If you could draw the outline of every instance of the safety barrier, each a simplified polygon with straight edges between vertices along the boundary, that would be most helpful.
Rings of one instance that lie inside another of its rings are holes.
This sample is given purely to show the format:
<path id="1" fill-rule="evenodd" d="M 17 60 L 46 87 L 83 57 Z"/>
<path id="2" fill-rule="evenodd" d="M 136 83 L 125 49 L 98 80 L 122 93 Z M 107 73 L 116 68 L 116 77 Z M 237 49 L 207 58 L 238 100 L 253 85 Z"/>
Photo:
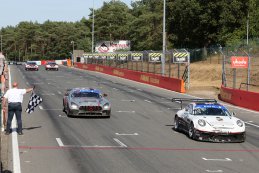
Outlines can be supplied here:
<path id="1" fill-rule="evenodd" d="M 5 64 L 5 62 L 2 62 L 1 65 L 2 69 L 1 67 L 1 96 L 6 92 L 9 86 L 8 87 L 8 82 L 6 82 L 8 79 L 8 66 L 9 65 Z M 2 116 L 1 117 L 1 127 L 5 127 L 7 114 L 5 111 L 7 110 L 2 110 L 4 111 L 1 111 Z M 3 105 L 3 100 L 1 100 L 1 105 Z"/>
<path id="2" fill-rule="evenodd" d="M 247 91 L 236 89 L 229 88 L 222 86 L 221 86 L 219 98 L 221 100 L 232 104 L 235 105 L 250 109 L 252 110 L 259 111 L 259 93 Z"/>
<path id="3" fill-rule="evenodd" d="M 144 83 L 162 88 L 182 93 L 185 93 L 184 83 L 182 79 L 178 79 L 166 77 L 158 75 L 142 72 L 124 69 L 120 69 L 112 67 L 105 66 L 92 64 L 74 63 L 74 67 L 81 69 L 99 72 L 123 78 L 128 79 L 139 82 Z"/>

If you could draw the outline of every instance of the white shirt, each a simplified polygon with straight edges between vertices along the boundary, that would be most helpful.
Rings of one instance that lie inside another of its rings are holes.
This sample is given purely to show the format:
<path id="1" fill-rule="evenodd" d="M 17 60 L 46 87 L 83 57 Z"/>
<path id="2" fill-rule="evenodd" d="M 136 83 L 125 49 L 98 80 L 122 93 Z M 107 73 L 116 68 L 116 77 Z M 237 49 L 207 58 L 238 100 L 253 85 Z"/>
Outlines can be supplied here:
<path id="1" fill-rule="evenodd" d="M 26 93 L 26 89 L 25 89 L 11 88 L 13 89 L 9 89 L 5 94 L 4 96 L 7 100 L 8 98 L 8 103 L 18 102 L 22 103 L 23 99 L 23 95 Z"/>

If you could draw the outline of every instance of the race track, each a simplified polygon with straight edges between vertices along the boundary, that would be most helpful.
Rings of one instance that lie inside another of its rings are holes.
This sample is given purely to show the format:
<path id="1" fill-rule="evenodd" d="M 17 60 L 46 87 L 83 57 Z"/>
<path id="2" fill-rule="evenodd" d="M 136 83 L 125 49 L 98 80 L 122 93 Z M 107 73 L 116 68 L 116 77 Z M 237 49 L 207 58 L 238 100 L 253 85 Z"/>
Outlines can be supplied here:
<path id="1" fill-rule="evenodd" d="M 98 73 L 64 67 L 60 67 L 59 71 L 46 71 L 42 65 L 39 71 L 25 71 L 23 66 L 10 65 L 12 80 L 18 81 L 21 88 L 35 85 L 37 94 L 41 96 L 44 100 L 40 107 L 31 115 L 24 113 L 23 118 L 24 136 L 18 136 L 18 142 L 20 153 L 21 173 L 123 173 L 204 173 L 208 172 L 227 173 L 256 173 L 259 169 L 259 113 L 237 108 L 230 106 L 230 110 L 236 112 L 238 117 L 247 122 L 247 139 L 245 143 L 215 143 L 199 142 L 191 140 L 184 134 L 175 132 L 173 128 L 173 116 L 179 107 L 179 104 L 170 102 L 172 97 L 191 97 L 185 95 L 154 87 Z M 108 94 L 108 98 L 112 104 L 112 114 L 110 119 L 104 118 L 68 118 L 62 110 L 62 100 L 65 89 L 74 87 L 92 87 L 97 88 Z M 24 99 L 23 108 L 27 107 L 30 94 L 27 94 Z"/>

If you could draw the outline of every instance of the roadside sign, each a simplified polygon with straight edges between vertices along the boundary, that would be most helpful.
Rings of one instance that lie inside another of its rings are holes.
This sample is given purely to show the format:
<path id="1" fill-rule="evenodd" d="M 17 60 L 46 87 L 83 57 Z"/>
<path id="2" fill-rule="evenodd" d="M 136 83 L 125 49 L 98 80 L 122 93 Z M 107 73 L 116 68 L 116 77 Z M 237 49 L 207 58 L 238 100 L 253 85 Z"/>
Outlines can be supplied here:
<path id="1" fill-rule="evenodd" d="M 143 57 L 143 53 L 132 53 L 131 56 L 131 60 L 134 61 L 142 61 Z"/>
<path id="2" fill-rule="evenodd" d="M 162 53 L 149 53 L 149 62 L 161 62 L 162 57 Z"/>
<path id="3" fill-rule="evenodd" d="M 188 63 L 188 61 L 189 53 L 187 52 L 175 52 L 177 53 L 173 53 L 173 62 L 176 63 Z"/>
<path id="4" fill-rule="evenodd" d="M 248 57 L 244 56 L 232 56 L 231 59 L 231 68 L 248 68 Z"/>

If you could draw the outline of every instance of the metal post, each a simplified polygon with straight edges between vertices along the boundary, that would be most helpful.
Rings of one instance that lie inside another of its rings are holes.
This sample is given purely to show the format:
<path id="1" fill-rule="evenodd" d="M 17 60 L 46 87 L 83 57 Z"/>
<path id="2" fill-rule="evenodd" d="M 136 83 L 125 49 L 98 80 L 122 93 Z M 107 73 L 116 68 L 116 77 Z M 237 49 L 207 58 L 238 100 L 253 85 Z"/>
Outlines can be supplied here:
<path id="1" fill-rule="evenodd" d="M 236 68 L 234 68 L 233 71 L 233 89 L 236 89 Z"/>
<path id="2" fill-rule="evenodd" d="M 247 22 L 247 47 L 249 43 L 249 13 L 248 11 Z"/>
<path id="3" fill-rule="evenodd" d="M 72 51 L 72 67 L 74 64 L 74 41 L 71 41 L 72 47 L 73 48 Z"/>
<path id="4" fill-rule="evenodd" d="M 247 79 L 247 91 L 249 91 L 250 79 L 251 63 L 251 58 L 248 53 L 248 66 Z"/>
<path id="5" fill-rule="evenodd" d="M 1 53 L 2 51 L 2 35 L 0 35 L 1 39 Z"/>
<path id="6" fill-rule="evenodd" d="M 188 80 L 187 89 L 189 89 L 190 85 L 190 54 L 188 54 L 188 68 L 187 66 L 188 70 L 188 79 L 187 82 Z"/>
<path id="7" fill-rule="evenodd" d="M 166 42 L 166 0 L 164 0 L 163 15 L 163 50 L 162 61 L 161 59 L 162 63 L 162 74 L 164 77 L 165 71 L 165 58 Z"/>
<path id="8" fill-rule="evenodd" d="M 92 53 L 94 53 L 94 28 L 95 30 L 94 25 L 95 23 L 94 22 L 95 18 L 94 13 L 95 9 L 94 4 L 94 0 L 93 1 L 93 10 L 92 15 L 93 13 L 92 19 L 93 17 L 92 22 Z"/>

